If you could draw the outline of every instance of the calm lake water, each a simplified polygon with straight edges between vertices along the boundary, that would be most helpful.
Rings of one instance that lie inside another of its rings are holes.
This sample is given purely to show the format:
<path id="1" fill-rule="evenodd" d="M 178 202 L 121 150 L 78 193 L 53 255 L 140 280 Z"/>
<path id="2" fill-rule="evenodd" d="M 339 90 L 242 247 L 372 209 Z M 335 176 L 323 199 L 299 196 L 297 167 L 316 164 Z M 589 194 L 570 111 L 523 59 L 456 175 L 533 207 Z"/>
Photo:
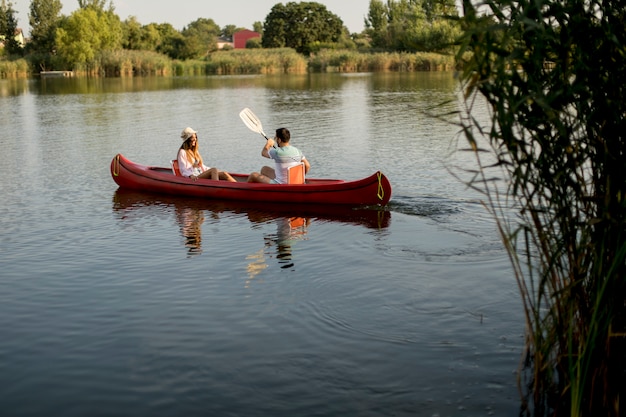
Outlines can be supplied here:
<path id="1" fill-rule="evenodd" d="M 479 197 L 449 172 L 456 166 L 473 167 L 471 156 L 457 152 L 455 118 L 429 118 L 428 110 L 443 114 L 459 108 L 457 85 L 452 73 L 382 74 L 111 79 L 0 80 L 0 234 L 0 415 L 10 416 L 513 416 L 520 410 L 516 378 L 523 338 L 523 320 L 517 287 L 492 220 L 478 201 Z M 259 155 L 265 140 L 245 127 L 237 115 L 246 106 L 259 115 L 267 134 L 284 125 L 312 164 L 311 177 L 357 179 L 382 169 L 393 185 L 392 201 L 384 211 L 286 213 L 272 208 L 120 192 L 109 174 L 109 163 L 117 152 L 143 164 L 167 166 L 180 147 L 180 131 L 188 125 L 199 131 L 200 150 L 207 163 L 236 173 L 257 170 L 267 162 Z"/>

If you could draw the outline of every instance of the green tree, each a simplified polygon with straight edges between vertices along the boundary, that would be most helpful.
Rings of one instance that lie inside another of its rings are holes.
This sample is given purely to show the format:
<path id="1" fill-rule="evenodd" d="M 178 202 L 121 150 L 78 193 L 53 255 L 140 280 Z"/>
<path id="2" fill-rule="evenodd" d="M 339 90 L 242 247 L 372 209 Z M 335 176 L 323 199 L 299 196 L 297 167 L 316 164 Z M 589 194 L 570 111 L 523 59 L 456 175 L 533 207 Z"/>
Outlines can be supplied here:
<path id="1" fill-rule="evenodd" d="M 623 164 L 626 151 L 626 12 L 623 1 L 551 0 L 525 1 L 493 0 L 483 5 L 465 0 L 462 22 L 465 30 L 457 57 L 464 69 L 462 79 L 468 109 L 462 120 L 462 131 L 477 159 L 480 170 L 472 172 L 471 185 L 485 194 L 485 201 L 495 218 L 512 263 L 526 316 L 524 362 L 520 380 L 524 414 L 532 416 L 624 416 L 624 377 L 626 371 L 626 171 Z M 479 123 L 474 117 L 473 103 L 487 103 L 490 122 Z"/>
<path id="2" fill-rule="evenodd" d="M 388 1 L 387 9 L 387 13 L 389 17 L 388 29 L 391 42 L 391 48 L 394 50 L 409 51 L 417 51 L 421 49 L 418 49 L 411 46 L 412 41 L 417 34 L 417 30 L 426 19 L 426 15 L 422 7 L 421 1 L 409 0 L 400 0 L 398 1 Z"/>
<path id="3" fill-rule="evenodd" d="M 458 16 L 458 12 L 457 7 L 454 0 L 422 0 L 421 4 L 424 12 L 426 16 L 426 20 L 430 22 L 443 17 L 452 16 Z"/>
<path id="4" fill-rule="evenodd" d="M 152 51 L 169 54 L 174 50 L 180 48 L 183 42 L 183 38 L 181 34 L 169 24 L 163 24 L 151 23 L 147 25 L 141 25 L 133 15 L 122 23 L 123 31 L 123 38 L 122 45 L 124 49 Z"/>
<path id="5" fill-rule="evenodd" d="M 170 23 L 163 23 L 161 24 L 151 24 L 146 28 L 145 35 L 150 36 L 145 40 L 151 42 L 156 42 L 156 51 L 166 55 L 173 59 L 184 59 L 182 52 L 185 45 L 185 38 L 180 31 L 176 30 Z"/>
<path id="6" fill-rule="evenodd" d="M 211 19 L 203 18 L 199 18 L 185 27 L 182 31 L 184 42 L 179 49 L 178 54 L 178 59 L 197 59 L 207 56 L 209 52 L 217 50 L 217 39 L 222 29 Z"/>
<path id="7" fill-rule="evenodd" d="M 30 4 L 29 24 L 31 28 L 30 35 L 29 50 L 36 53 L 51 54 L 55 51 L 56 47 L 55 42 L 56 30 L 61 22 L 61 16 L 62 4 L 60 0 L 32 0 Z"/>
<path id="8" fill-rule="evenodd" d="M 259 21 L 257 21 L 253 23 L 253 28 L 252 30 L 260 34 L 264 33 L 263 32 L 263 23 Z"/>
<path id="9" fill-rule="evenodd" d="M 106 0 L 78 0 L 79 8 L 84 9 L 88 8 L 92 8 L 97 11 L 104 11 L 106 3 Z M 113 11 L 113 4 L 111 1 L 110 6 L 110 11 Z"/>
<path id="10" fill-rule="evenodd" d="M 9 1 L 3 0 L 0 4 L 0 38 L 4 43 L 4 50 L 6 54 L 13 55 L 20 55 L 23 53 L 23 49 L 19 42 L 15 38 L 18 27 L 16 15 L 17 12 L 13 9 L 13 4 Z"/>
<path id="11" fill-rule="evenodd" d="M 417 26 L 414 38 L 412 42 L 413 50 L 434 51 L 450 51 L 462 33 L 458 20 L 459 15 L 455 0 L 423 0 L 422 6 L 425 16 L 425 20 L 422 24 Z"/>
<path id="12" fill-rule="evenodd" d="M 121 49 L 122 45 L 122 25 L 119 17 L 111 11 L 100 11 L 93 7 L 87 7 L 76 10 L 66 19 L 61 22 L 56 34 L 56 44 L 58 53 L 68 65 L 72 66 L 78 64 L 91 64 L 100 52 Z"/>
<path id="13" fill-rule="evenodd" d="M 364 21 L 366 33 L 371 37 L 371 47 L 388 48 L 390 44 L 390 40 L 388 38 L 388 30 L 387 28 L 388 24 L 387 9 L 381 0 L 370 0 L 368 14 Z"/>
<path id="14" fill-rule="evenodd" d="M 225 26 L 221 29 L 220 34 L 222 36 L 227 37 L 232 39 L 233 35 L 238 29 L 236 25 L 231 25 L 233 24 Z"/>
<path id="15" fill-rule="evenodd" d="M 372 40 L 372 47 L 391 50 L 396 50 L 413 52 L 422 51 L 432 52 L 449 50 L 461 33 L 460 28 L 457 22 L 458 12 L 453 0 L 388 0 L 384 5 L 381 0 L 371 0 L 368 15 L 365 20 L 366 32 Z"/>
<path id="16" fill-rule="evenodd" d="M 142 39 L 144 28 L 135 16 L 131 16 L 122 22 L 122 32 L 123 30 L 122 46 L 124 49 L 135 50 L 140 50 L 144 49 Z"/>
<path id="17" fill-rule="evenodd" d="M 285 5 L 281 3 L 277 4 L 272 8 L 265 21 L 262 43 L 264 48 L 290 47 L 301 53 L 309 53 L 313 44 L 318 43 L 328 43 L 340 41 L 343 31 L 343 22 L 339 17 L 328 11 L 324 5 L 314 2 L 290 2 Z"/>

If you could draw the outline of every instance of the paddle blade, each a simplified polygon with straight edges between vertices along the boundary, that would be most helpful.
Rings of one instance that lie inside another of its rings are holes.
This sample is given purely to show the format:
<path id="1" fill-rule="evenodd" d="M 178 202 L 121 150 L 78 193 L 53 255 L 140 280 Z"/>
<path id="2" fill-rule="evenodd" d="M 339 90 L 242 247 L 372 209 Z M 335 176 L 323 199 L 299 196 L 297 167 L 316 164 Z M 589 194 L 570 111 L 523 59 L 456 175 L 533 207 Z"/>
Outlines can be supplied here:
<path id="1" fill-rule="evenodd" d="M 264 133 L 261 121 L 258 118 L 249 108 L 244 108 L 239 114 L 240 118 L 249 129 L 264 136 L 267 140 L 267 136 Z"/>

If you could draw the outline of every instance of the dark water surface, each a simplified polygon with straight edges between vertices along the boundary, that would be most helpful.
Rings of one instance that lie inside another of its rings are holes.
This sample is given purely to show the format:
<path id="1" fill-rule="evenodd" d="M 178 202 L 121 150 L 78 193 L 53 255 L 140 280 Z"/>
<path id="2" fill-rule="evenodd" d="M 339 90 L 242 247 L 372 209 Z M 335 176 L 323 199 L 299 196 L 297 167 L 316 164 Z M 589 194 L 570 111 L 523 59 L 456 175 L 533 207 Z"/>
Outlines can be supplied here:
<path id="1" fill-rule="evenodd" d="M 471 191 L 449 173 L 450 166 L 472 166 L 470 157 L 454 152 L 457 127 L 424 114 L 431 106 L 447 101 L 437 112 L 444 113 L 458 109 L 456 84 L 451 73 L 391 74 L 114 79 L 0 80 L 0 268 L 0 416 L 512 416 L 519 411 L 516 376 L 522 342 L 523 323 L 517 288 L 493 223 Z M 237 116 L 243 107 L 250 107 L 261 119 L 268 135 L 283 125 L 291 130 L 293 144 L 303 150 L 312 165 L 311 177 L 359 178 L 381 169 L 394 186 L 391 204 L 384 210 L 334 211 L 212 202 L 124 192 L 110 179 L 109 162 L 118 152 L 140 163 L 165 166 L 177 153 L 180 131 L 188 125 L 199 131 L 200 150 L 208 164 L 237 172 L 257 170 L 266 162 L 260 155 L 264 139 L 246 129 Z"/>

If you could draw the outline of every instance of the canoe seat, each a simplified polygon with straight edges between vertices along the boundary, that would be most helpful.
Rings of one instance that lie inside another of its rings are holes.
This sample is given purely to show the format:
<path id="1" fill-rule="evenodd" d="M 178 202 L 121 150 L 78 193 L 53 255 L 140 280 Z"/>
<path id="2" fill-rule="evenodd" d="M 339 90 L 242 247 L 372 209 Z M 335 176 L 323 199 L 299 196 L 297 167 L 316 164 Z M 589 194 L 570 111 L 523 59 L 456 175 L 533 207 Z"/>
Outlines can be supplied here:
<path id="1" fill-rule="evenodd" d="M 288 168 L 288 184 L 305 184 L 305 170 L 304 163 L 297 164 L 299 165 L 292 166 Z"/>
<path id="2" fill-rule="evenodd" d="M 178 176 L 182 176 L 182 175 L 179 168 L 179 164 L 177 159 L 173 159 L 175 160 L 171 160 L 171 165 L 174 175 Z"/>

